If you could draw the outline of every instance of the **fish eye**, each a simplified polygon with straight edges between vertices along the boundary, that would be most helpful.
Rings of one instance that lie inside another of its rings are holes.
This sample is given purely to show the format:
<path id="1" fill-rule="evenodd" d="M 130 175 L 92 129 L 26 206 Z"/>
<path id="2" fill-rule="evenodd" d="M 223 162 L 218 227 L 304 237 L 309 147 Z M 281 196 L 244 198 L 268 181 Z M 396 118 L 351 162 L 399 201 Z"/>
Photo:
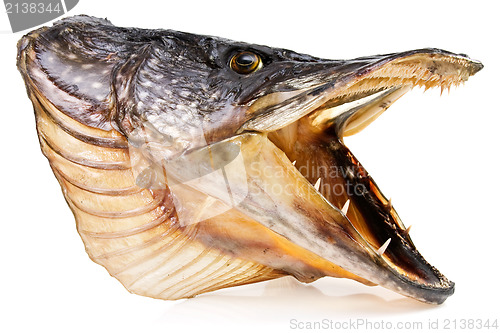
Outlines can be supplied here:
<path id="1" fill-rule="evenodd" d="M 232 70 L 240 74 L 249 74 L 256 71 L 261 68 L 263 64 L 260 56 L 252 52 L 248 51 L 242 51 L 233 55 L 230 61 L 230 66 Z"/>

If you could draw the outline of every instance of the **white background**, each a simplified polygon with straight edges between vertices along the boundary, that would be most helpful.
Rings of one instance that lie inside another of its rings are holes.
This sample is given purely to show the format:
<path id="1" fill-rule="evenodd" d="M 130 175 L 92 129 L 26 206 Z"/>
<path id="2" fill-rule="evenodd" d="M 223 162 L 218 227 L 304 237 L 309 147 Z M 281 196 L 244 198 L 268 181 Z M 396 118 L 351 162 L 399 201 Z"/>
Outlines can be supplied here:
<path id="1" fill-rule="evenodd" d="M 258 1 L 140 1 L 136 2 L 81 0 L 71 14 L 84 13 L 110 19 L 115 25 L 173 29 L 286 48 L 327 58 L 347 58 L 427 47 L 436 47 L 467 54 L 483 62 L 486 67 L 464 85 L 440 96 L 439 91 L 423 92 L 417 88 L 401 99 L 365 131 L 346 141 L 395 206 L 406 225 L 413 225 L 412 238 L 424 256 L 456 283 L 456 293 L 440 306 L 425 305 L 377 287 L 367 287 L 352 281 L 328 278 L 306 285 L 287 279 L 224 290 L 187 300 L 161 301 L 130 294 L 102 268 L 90 260 L 76 231 L 73 218 L 46 160 L 39 150 L 32 108 L 15 65 L 16 41 L 23 35 L 9 33 L 5 14 L 1 13 L 0 140 L 1 147 L 0 274 L 0 332 L 171 332 L 175 329 L 197 328 L 206 331 L 294 331 L 291 319 L 300 322 L 330 320 L 338 322 L 365 319 L 374 323 L 421 322 L 425 331 L 430 321 L 440 320 L 441 329 L 446 319 L 498 319 L 499 283 L 498 253 L 499 217 L 499 135 L 500 117 L 498 80 L 500 76 L 499 22 L 498 9 L 494 1 L 350 1 Z"/>

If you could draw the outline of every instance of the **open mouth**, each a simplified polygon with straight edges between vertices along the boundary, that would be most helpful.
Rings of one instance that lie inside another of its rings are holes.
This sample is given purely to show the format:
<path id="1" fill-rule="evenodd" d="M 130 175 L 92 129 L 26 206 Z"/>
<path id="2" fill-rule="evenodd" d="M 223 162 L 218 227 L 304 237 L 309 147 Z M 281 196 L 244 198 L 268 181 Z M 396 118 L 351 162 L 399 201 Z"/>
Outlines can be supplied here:
<path id="1" fill-rule="evenodd" d="M 389 199 L 385 197 L 369 174 L 344 144 L 343 137 L 357 133 L 373 121 L 399 98 L 414 87 L 448 89 L 463 82 L 482 68 L 481 64 L 462 56 L 432 49 L 414 51 L 383 57 L 377 61 L 366 64 L 335 81 L 303 91 L 268 108 L 272 112 L 260 110 L 257 116 L 245 125 L 245 129 L 267 132 L 269 138 L 288 158 L 291 165 L 296 168 L 315 190 L 343 215 L 356 231 L 349 235 L 362 245 L 378 265 L 382 265 L 401 281 L 422 291 L 421 296 L 411 296 L 428 302 L 439 303 L 454 292 L 454 283 L 450 281 L 420 255 L 410 237 L 409 228 L 405 227 Z M 289 106 L 297 107 L 296 101 L 307 107 L 295 110 L 295 119 L 281 116 Z"/>

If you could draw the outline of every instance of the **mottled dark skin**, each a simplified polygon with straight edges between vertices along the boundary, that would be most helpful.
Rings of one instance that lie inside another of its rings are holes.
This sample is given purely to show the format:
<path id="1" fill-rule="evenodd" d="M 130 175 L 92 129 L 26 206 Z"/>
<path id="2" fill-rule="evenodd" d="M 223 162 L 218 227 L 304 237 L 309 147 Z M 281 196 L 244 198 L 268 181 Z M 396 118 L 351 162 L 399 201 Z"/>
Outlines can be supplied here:
<path id="1" fill-rule="evenodd" d="M 287 108 L 296 108 L 309 98 L 319 95 L 331 87 L 360 76 L 393 59 L 417 53 L 453 54 L 445 51 L 434 49 L 417 50 L 396 54 L 391 54 L 347 60 L 331 60 L 318 58 L 283 49 L 232 41 L 217 37 L 197 35 L 169 30 L 153 30 L 116 27 L 106 20 L 82 16 L 62 20 L 59 24 L 42 35 L 38 45 L 40 54 L 77 54 L 76 60 L 62 57 L 61 64 L 68 68 L 73 68 L 86 78 L 102 83 L 102 87 L 89 92 L 82 89 L 80 83 L 75 81 L 75 75 L 70 75 L 66 80 L 55 74 L 63 69 L 53 68 L 44 58 L 41 63 L 48 73 L 54 73 L 53 79 L 60 88 L 79 98 L 89 101 L 93 107 L 94 118 L 88 120 L 88 113 L 72 112 L 70 107 L 62 108 L 73 117 L 98 128 L 106 128 L 113 117 L 116 126 L 125 135 L 147 119 L 152 111 L 147 108 L 140 108 L 136 105 L 140 102 L 147 106 L 161 100 L 162 112 L 168 109 L 172 127 L 182 128 L 186 122 L 180 119 L 187 110 L 177 110 L 178 105 L 194 105 L 190 111 L 200 119 L 199 134 L 205 137 L 207 143 L 219 141 L 234 134 L 244 123 L 258 114 L 269 112 L 273 108 L 256 110 L 249 114 L 248 107 L 260 97 L 277 92 L 287 92 L 316 87 L 292 100 L 276 105 L 285 113 Z M 260 71 L 246 75 L 241 75 L 231 70 L 228 65 L 230 58 L 240 50 L 249 50 L 261 55 L 264 65 Z M 107 113 L 111 88 L 118 94 L 116 115 Z M 165 91 L 150 89 L 156 87 L 168 87 L 169 94 L 165 96 Z M 139 78 L 151 82 L 146 86 L 137 82 Z M 62 106 L 65 101 L 53 100 L 56 105 Z M 80 68 L 86 64 L 93 64 L 91 69 Z"/>
<path id="2" fill-rule="evenodd" d="M 111 70 L 97 79 L 104 83 L 103 92 L 107 97 L 113 85 L 119 92 L 121 86 L 127 83 L 135 84 L 135 76 L 146 75 L 155 85 L 171 87 L 172 95 L 167 102 L 173 114 L 177 111 L 175 107 L 187 100 L 197 102 L 196 110 L 201 115 L 209 114 L 217 119 L 228 118 L 227 114 L 217 114 L 228 105 L 244 105 L 261 96 L 272 92 L 293 90 L 307 87 L 307 83 L 299 79 L 303 75 L 310 85 L 319 83 L 309 75 L 324 66 L 320 59 L 286 50 L 244 43 L 237 43 L 217 37 L 203 36 L 168 30 L 152 30 L 116 27 L 106 20 L 82 16 L 63 20 L 58 26 L 47 31 L 40 41 L 40 46 L 47 49 L 39 52 L 59 52 L 69 54 L 78 52 L 78 59 L 64 59 L 63 64 L 67 66 L 76 66 L 90 62 Z M 252 50 L 261 55 L 265 65 L 264 69 L 253 75 L 248 76 L 237 74 L 227 66 L 230 57 L 239 50 Z M 136 86 L 136 91 L 121 102 L 123 109 L 118 116 L 118 124 L 129 113 L 132 121 L 140 121 L 144 115 L 133 106 L 143 99 L 137 96 L 144 88 Z M 80 98 L 87 99 L 98 105 L 107 101 L 96 99 L 95 95 L 90 95 L 80 91 L 79 85 L 71 80 L 63 81 L 60 77 L 54 76 L 54 81 L 63 89 Z M 104 122 L 113 115 L 104 115 L 97 120 L 85 119 L 85 123 L 98 127 L 105 126 Z M 232 108 L 231 123 L 236 119 L 242 119 L 232 127 L 239 128 L 246 119 L 242 108 L 243 115 L 235 114 Z M 143 102 L 156 98 L 164 99 L 164 96 L 148 90 L 149 95 Z M 125 73 L 123 78 L 113 76 L 114 71 Z M 147 62 L 155 58 L 162 62 L 156 65 Z M 225 124 L 210 124 L 218 129 L 225 128 Z M 164 74 L 161 79 L 155 78 L 152 74 Z M 327 74 L 317 75 L 320 81 Z M 87 70 L 94 75 L 95 68 Z M 84 116 L 80 114 L 73 114 L 76 118 Z"/>

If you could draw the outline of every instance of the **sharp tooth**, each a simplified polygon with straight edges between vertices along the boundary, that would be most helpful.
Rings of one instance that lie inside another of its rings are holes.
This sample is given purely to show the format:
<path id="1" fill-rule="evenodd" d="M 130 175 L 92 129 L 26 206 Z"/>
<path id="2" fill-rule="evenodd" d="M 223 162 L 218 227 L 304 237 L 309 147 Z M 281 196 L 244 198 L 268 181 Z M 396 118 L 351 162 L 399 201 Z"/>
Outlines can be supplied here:
<path id="1" fill-rule="evenodd" d="M 410 226 L 403 231 L 403 235 L 406 237 L 407 237 L 409 233 L 412 226 L 411 224 Z"/>
<path id="2" fill-rule="evenodd" d="M 318 178 L 318 179 L 315 184 L 314 187 L 317 191 L 319 191 L 321 183 L 321 178 Z"/>
<path id="3" fill-rule="evenodd" d="M 383 254 L 387 248 L 390 242 L 391 242 L 391 238 L 389 238 L 377 251 L 377 252 L 379 255 L 383 255 Z"/>
<path id="4" fill-rule="evenodd" d="M 341 210 L 343 213 L 343 214 L 347 216 L 348 208 L 349 210 L 350 199 L 348 199 L 345 203 Z"/>
<path id="5" fill-rule="evenodd" d="M 296 161 L 295 159 L 292 163 L 292 165 L 294 165 L 295 167 Z"/>
<path id="6" fill-rule="evenodd" d="M 392 198 L 390 198 L 387 203 L 386 205 L 385 203 L 385 208 L 389 210 L 391 210 L 392 206 Z"/>

